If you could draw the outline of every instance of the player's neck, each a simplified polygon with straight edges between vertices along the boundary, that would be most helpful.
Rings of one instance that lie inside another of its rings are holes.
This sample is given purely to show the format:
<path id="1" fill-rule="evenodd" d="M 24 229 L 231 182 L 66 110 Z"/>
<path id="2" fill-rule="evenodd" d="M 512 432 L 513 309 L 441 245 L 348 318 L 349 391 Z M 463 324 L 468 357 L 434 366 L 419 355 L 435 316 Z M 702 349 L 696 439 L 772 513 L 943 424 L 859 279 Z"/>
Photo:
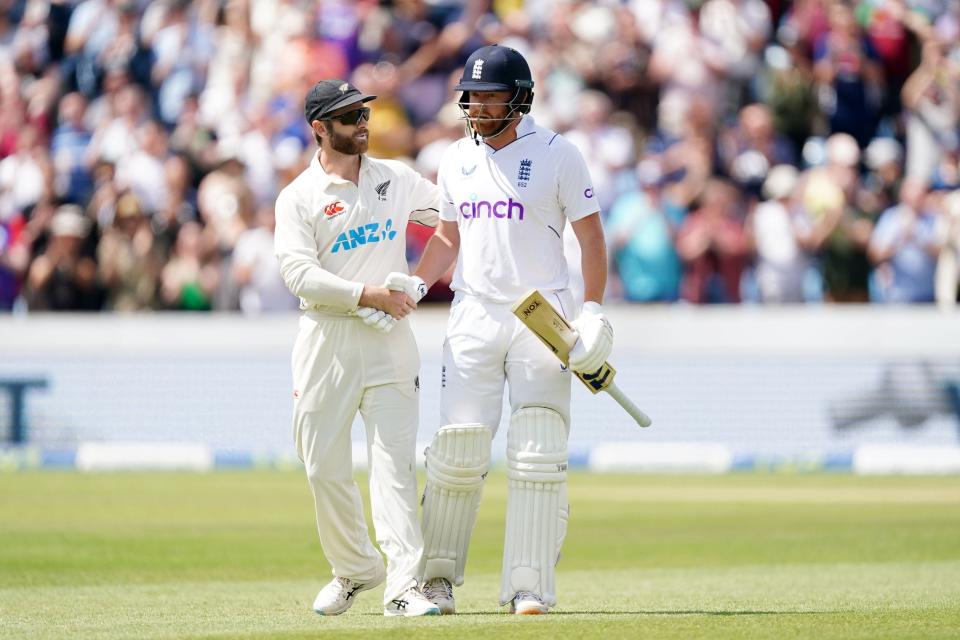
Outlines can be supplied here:
<path id="1" fill-rule="evenodd" d="M 516 131 L 520 121 L 519 117 L 517 120 L 511 122 L 503 131 L 496 135 L 483 140 L 484 143 L 496 150 L 499 150 L 517 139 Z"/>
<path id="2" fill-rule="evenodd" d="M 318 159 L 322 169 L 326 174 L 336 176 L 358 185 L 361 160 L 361 154 L 352 155 L 344 154 L 332 149 L 321 148 L 318 153 Z"/>

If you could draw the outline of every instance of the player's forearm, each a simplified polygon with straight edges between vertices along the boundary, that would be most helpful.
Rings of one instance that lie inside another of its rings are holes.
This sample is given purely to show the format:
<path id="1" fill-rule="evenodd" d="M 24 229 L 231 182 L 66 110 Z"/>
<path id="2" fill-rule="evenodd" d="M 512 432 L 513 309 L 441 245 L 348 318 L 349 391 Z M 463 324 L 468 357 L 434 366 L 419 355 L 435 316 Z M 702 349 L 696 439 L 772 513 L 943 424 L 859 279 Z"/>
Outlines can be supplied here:
<path id="1" fill-rule="evenodd" d="M 607 279 L 607 267 L 608 263 L 605 245 L 601 243 L 596 254 L 590 255 L 583 253 L 581 260 L 581 264 L 584 286 L 584 301 L 596 301 L 599 305 L 603 303 Z"/>
<path id="2" fill-rule="evenodd" d="M 422 279 L 429 289 L 450 267 L 456 260 L 459 250 L 459 243 L 441 234 L 434 234 L 428 241 L 419 263 L 414 274 Z"/>
<path id="3" fill-rule="evenodd" d="M 608 261 L 606 246 L 599 213 L 595 213 L 571 224 L 581 249 L 581 268 L 584 285 L 584 300 L 602 304 L 607 281 Z"/>
<path id="4" fill-rule="evenodd" d="M 286 285 L 293 294 L 310 302 L 345 311 L 351 311 L 357 308 L 364 285 L 363 283 L 350 281 L 339 277 L 308 261 L 295 259 L 280 259 L 281 274 Z"/>

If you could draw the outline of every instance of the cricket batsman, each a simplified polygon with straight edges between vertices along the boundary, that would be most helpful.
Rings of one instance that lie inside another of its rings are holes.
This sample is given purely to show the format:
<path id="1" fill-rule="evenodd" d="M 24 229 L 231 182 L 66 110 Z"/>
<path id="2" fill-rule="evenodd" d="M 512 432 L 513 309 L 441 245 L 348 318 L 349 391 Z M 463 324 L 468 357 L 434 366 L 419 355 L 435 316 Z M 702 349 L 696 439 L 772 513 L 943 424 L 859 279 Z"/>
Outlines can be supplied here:
<path id="1" fill-rule="evenodd" d="M 386 581 L 383 614 L 390 616 L 438 615 L 439 611 L 417 588 L 418 565 L 423 545 L 417 518 L 418 493 L 415 472 L 415 450 L 418 421 L 419 355 L 407 316 L 422 293 L 403 289 L 409 279 L 405 255 L 405 233 L 408 220 L 435 227 L 438 214 L 438 188 L 401 163 L 367 157 L 369 109 L 365 104 L 374 99 L 343 80 L 318 81 L 305 98 L 305 115 L 320 148 L 308 167 L 280 192 L 276 204 L 275 251 L 286 286 L 301 299 L 302 314 L 292 356 L 294 440 L 315 500 L 317 526 L 323 550 L 335 578 L 319 592 L 312 607 L 322 615 L 338 615 L 351 607 L 357 595 Z M 366 428 L 371 506 L 377 541 L 388 564 L 370 541 L 359 490 L 352 478 L 351 426 L 358 410 Z"/>
<path id="2" fill-rule="evenodd" d="M 432 285 L 456 259 L 451 307 L 442 359 L 441 426 L 427 451 L 427 479 L 423 500 L 422 528 L 425 546 L 420 569 L 424 593 L 445 613 L 456 612 L 452 587 L 462 585 L 468 547 L 490 458 L 491 440 L 500 423 L 504 383 L 508 383 L 510 410 L 507 457 L 509 484 L 500 602 L 518 614 L 543 614 L 556 604 L 555 567 L 565 535 L 568 510 L 566 486 L 571 374 L 511 312 L 511 305 L 533 288 L 538 288 L 580 333 L 568 360 L 573 370 L 593 372 L 603 364 L 612 349 L 612 330 L 601 308 L 606 281 L 607 256 L 598 207 L 585 162 L 574 146 L 558 134 L 537 125 L 529 114 L 534 85 L 527 61 L 514 49 L 496 45 L 480 48 L 468 58 L 457 91 L 469 134 L 445 150 L 437 182 L 442 196 L 439 226 L 427 245 L 410 287 Z M 582 249 L 585 303 L 577 310 L 570 292 L 562 236 L 569 221 Z"/>

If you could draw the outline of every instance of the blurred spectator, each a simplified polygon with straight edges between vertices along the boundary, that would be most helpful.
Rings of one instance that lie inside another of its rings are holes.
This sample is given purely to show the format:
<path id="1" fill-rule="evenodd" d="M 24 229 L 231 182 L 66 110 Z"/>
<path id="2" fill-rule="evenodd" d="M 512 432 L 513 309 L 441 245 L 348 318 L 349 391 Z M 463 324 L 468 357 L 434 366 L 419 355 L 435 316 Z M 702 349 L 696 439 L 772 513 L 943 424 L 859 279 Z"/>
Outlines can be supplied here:
<path id="1" fill-rule="evenodd" d="M 751 195 L 758 196 L 768 172 L 774 165 L 787 164 L 796 165 L 796 156 L 788 140 L 776 133 L 772 113 L 767 106 L 760 104 L 751 104 L 744 107 L 740 112 L 737 126 L 725 132 L 721 139 L 718 151 L 724 171 L 742 190 Z"/>
<path id="2" fill-rule="evenodd" d="M 684 264 L 684 272 L 681 284 L 681 295 L 684 300 L 695 303 L 735 303 L 741 300 L 740 281 L 750 253 L 749 241 L 738 206 L 737 189 L 729 183 L 719 179 L 711 179 L 704 190 L 699 208 L 689 214 L 680 229 L 677 241 L 678 253 Z"/>
<path id="3" fill-rule="evenodd" d="M 794 155 L 800 150 L 812 131 L 818 116 L 817 104 L 810 61 L 802 54 L 802 47 L 795 33 L 781 28 L 778 34 L 779 43 L 768 47 L 764 56 L 765 67 L 758 77 L 757 95 L 771 110 L 775 130 L 791 142 Z"/>
<path id="4" fill-rule="evenodd" d="M 51 145 L 51 152 L 55 174 L 55 192 L 64 201 L 80 204 L 88 202 L 93 192 L 93 180 L 88 151 L 92 136 L 85 122 L 87 100 L 78 92 L 70 92 L 61 99 L 59 107 L 59 124 L 53 134 Z"/>
<path id="5" fill-rule="evenodd" d="M 76 88 L 87 97 L 93 97 L 98 92 L 104 69 L 103 66 L 104 58 L 103 54 L 117 37 L 120 27 L 120 12 L 133 9 L 134 5 L 125 0 L 86 0 L 77 4 L 70 16 L 69 24 L 64 45 L 64 51 L 67 55 L 65 69 L 69 86 Z"/>
<path id="6" fill-rule="evenodd" d="M 688 106 L 696 100 L 707 110 L 707 119 L 713 121 L 721 112 L 723 88 L 722 82 L 723 58 L 704 44 L 692 18 L 669 21 L 653 38 L 650 65 L 651 78 L 660 86 L 660 99 L 657 118 L 660 127 L 676 130 L 670 123 L 682 118 Z"/>
<path id="7" fill-rule="evenodd" d="M 663 171 L 666 184 L 663 190 L 673 204 L 685 209 L 701 194 L 709 178 L 714 173 L 715 137 L 710 108 L 703 99 L 696 99 L 692 103 L 675 105 L 681 112 L 678 122 L 661 131 L 648 148 L 647 159 L 656 160 Z"/>
<path id="8" fill-rule="evenodd" d="M 676 232 L 682 221 L 683 211 L 666 205 L 661 195 L 662 177 L 660 167 L 653 161 L 647 160 L 639 164 L 637 172 L 641 191 L 632 191 L 620 196 L 614 205 L 605 225 L 611 259 L 619 278 L 623 299 L 633 302 L 671 302 L 677 300 L 679 293 L 681 266 L 675 247 Z"/>
<path id="9" fill-rule="evenodd" d="M 167 254 L 171 250 L 181 226 L 185 223 L 198 220 L 196 189 L 192 185 L 192 177 L 189 164 L 182 156 L 173 155 L 166 160 L 164 166 L 166 199 L 163 207 L 153 215 L 153 228 L 161 245 Z"/>
<path id="10" fill-rule="evenodd" d="M 708 55 L 713 59 L 713 64 L 718 66 L 728 80 L 727 101 L 723 111 L 736 110 L 742 102 L 749 99 L 748 88 L 760 68 L 760 55 L 772 31 L 771 12 L 764 0 L 706 0 L 698 13 L 699 30 Z"/>
<path id="11" fill-rule="evenodd" d="M 771 169 L 763 185 L 763 194 L 766 199 L 757 206 L 748 219 L 748 229 L 756 249 L 756 283 L 760 303 L 801 303 L 807 300 L 806 280 L 812 265 L 812 259 L 808 252 L 811 232 L 808 218 L 797 212 L 793 195 L 799 176 L 797 169 L 790 165 L 777 165 Z"/>
<path id="12" fill-rule="evenodd" d="M 924 44 L 921 64 L 909 77 L 903 87 L 902 98 L 906 113 L 906 174 L 927 180 L 931 179 L 944 154 L 957 151 L 960 144 L 958 137 L 957 123 L 960 118 L 960 65 L 944 56 L 945 45 L 934 39 Z"/>
<path id="13" fill-rule="evenodd" d="M 289 292 L 282 279 L 274 252 L 273 236 L 275 227 L 273 204 L 259 206 L 255 218 L 255 226 L 243 232 L 237 240 L 233 258 L 233 279 L 240 288 L 239 297 L 240 309 L 246 314 L 297 310 L 300 301 Z"/>
<path id="14" fill-rule="evenodd" d="M 148 107 L 143 90 L 135 85 L 130 84 L 122 77 L 117 77 L 118 86 L 115 91 L 105 96 L 107 103 L 100 108 L 106 110 L 103 114 L 104 121 L 98 125 L 91 142 L 91 155 L 96 160 L 104 160 L 115 165 L 130 156 L 138 150 L 138 139 L 137 132 L 142 124 L 147 118 Z"/>
<path id="15" fill-rule="evenodd" d="M 49 12 L 49 3 L 42 0 L 28 0 L 25 4 L 23 15 L 10 43 L 10 54 L 16 66 L 20 69 L 28 71 L 39 74 L 49 60 L 49 30 L 47 24 L 47 19 Z"/>
<path id="16" fill-rule="evenodd" d="M 233 279 L 232 256 L 239 236 L 252 224 L 255 204 L 253 194 L 246 181 L 246 167 L 241 158 L 238 148 L 231 143 L 220 144 L 222 162 L 201 180 L 197 195 L 198 210 L 203 226 L 204 246 L 208 245 L 216 254 L 215 262 L 220 270 L 217 280 L 214 303 L 216 308 L 222 310 L 239 310 L 239 289 Z"/>
<path id="17" fill-rule="evenodd" d="M 934 302 L 934 277 L 937 257 L 940 251 L 936 231 L 937 216 L 928 209 L 926 201 L 927 192 L 925 183 L 917 177 L 908 177 L 903 183 L 900 193 L 900 203 L 884 212 L 879 219 L 871 237 L 868 251 L 871 262 L 875 265 L 874 280 L 876 302 L 907 303 Z"/>
<path id="18" fill-rule="evenodd" d="M 165 309 L 188 311 L 207 311 L 213 309 L 213 299 L 220 280 L 220 271 L 218 261 L 209 247 L 204 247 L 201 225 L 195 222 L 189 222 L 180 227 L 171 256 L 161 273 L 161 303 Z"/>
<path id="19" fill-rule="evenodd" d="M 864 159 L 868 171 L 863 180 L 863 187 L 860 191 L 858 201 L 860 208 L 871 215 L 876 216 L 899 201 L 899 191 L 903 176 L 903 157 L 902 146 L 895 139 L 886 137 L 873 139 L 865 150 Z"/>
<path id="20" fill-rule="evenodd" d="M 825 299 L 830 302 L 868 302 L 870 264 L 865 251 L 873 229 L 874 218 L 858 207 L 856 195 L 861 185 L 857 168 L 861 153 L 854 138 L 846 133 L 837 133 L 829 137 L 824 146 L 825 164 L 811 168 L 801 179 L 800 193 L 803 210 L 810 219 L 811 232 L 810 247 L 819 252 Z"/>
<path id="21" fill-rule="evenodd" d="M 97 258 L 100 279 L 105 290 L 105 309 L 126 312 L 147 310 L 157 308 L 157 293 L 162 257 L 155 242 L 149 219 L 135 195 L 128 192 L 119 197 L 112 223 L 104 230 L 98 248 Z"/>
<path id="22" fill-rule="evenodd" d="M 365 64 L 357 68 L 353 75 L 353 82 L 365 94 L 378 96 L 376 101 L 371 107 L 376 111 L 369 124 L 371 144 L 368 152 L 371 156 L 387 158 L 412 157 L 414 152 L 414 131 L 404 105 L 397 95 L 400 79 L 398 70 L 395 65 L 386 62 L 375 65 Z"/>
<path id="23" fill-rule="evenodd" d="M 18 136 L 15 151 L 0 161 L 0 220 L 9 219 L 16 213 L 33 206 L 46 195 L 52 192 L 53 176 L 53 169 L 45 142 L 41 137 L 39 130 L 34 126 L 28 125 L 22 128 Z"/>
<path id="24" fill-rule="evenodd" d="M 873 136 L 880 112 L 883 87 L 883 75 L 875 51 L 856 20 L 852 9 L 842 2 L 831 2 L 828 11 L 829 30 L 815 43 L 813 56 L 819 103 L 828 120 L 831 133 L 849 133 L 856 141 L 863 148 Z"/>
<path id="25" fill-rule="evenodd" d="M 960 299 L 960 190 L 949 193 L 944 199 L 941 214 L 937 224 L 937 236 L 941 248 L 938 257 L 935 278 L 935 296 L 938 306 L 942 309 L 954 308 Z"/>
<path id="26" fill-rule="evenodd" d="M 174 0 L 168 3 L 162 27 L 157 31 L 152 41 L 153 61 L 151 81 L 155 85 L 159 119 L 166 125 L 172 126 L 177 122 L 187 97 L 200 90 L 204 85 L 206 66 L 216 54 L 218 58 L 232 56 L 235 51 L 230 42 L 220 41 L 220 47 L 216 48 L 210 2 L 191 3 L 187 0 Z M 224 117 L 229 117 L 236 108 L 236 104 L 218 104 Z M 232 72 L 228 81 L 233 80 L 235 75 L 243 72 L 242 60 L 230 59 L 239 67 Z M 233 7 L 241 3 L 231 1 L 224 10 L 227 15 L 234 13 Z M 211 90 L 220 86 L 215 74 L 207 86 Z M 191 10 L 197 13 L 191 16 Z"/>
<path id="27" fill-rule="evenodd" d="M 17 215 L 7 220 L 0 220 L 0 311 L 9 311 L 13 309 L 20 292 L 20 286 L 30 261 L 30 250 L 29 235 L 26 231 L 26 224 L 22 216 Z"/>
<path id="28" fill-rule="evenodd" d="M 49 236 L 45 250 L 33 260 L 26 279 L 25 296 L 30 309 L 38 311 L 92 311 L 101 307 L 101 292 L 97 283 L 97 267 L 93 258 L 83 254 L 84 243 L 90 231 L 90 224 L 79 206 L 70 204 L 58 207 L 50 223 Z"/>
<path id="29" fill-rule="evenodd" d="M 159 123 L 149 119 L 137 128 L 136 145 L 135 149 L 118 163 L 116 180 L 120 189 L 129 190 L 136 196 L 148 215 L 153 215 L 164 208 L 166 199 L 164 163 L 168 155 L 167 134 Z"/>

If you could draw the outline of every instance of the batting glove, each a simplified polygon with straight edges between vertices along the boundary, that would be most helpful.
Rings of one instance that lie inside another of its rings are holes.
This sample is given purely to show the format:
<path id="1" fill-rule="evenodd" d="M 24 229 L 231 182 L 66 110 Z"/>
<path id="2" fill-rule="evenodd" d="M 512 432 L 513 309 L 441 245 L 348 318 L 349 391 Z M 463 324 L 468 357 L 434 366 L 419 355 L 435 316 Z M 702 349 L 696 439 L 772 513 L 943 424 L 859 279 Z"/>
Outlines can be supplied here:
<path id="1" fill-rule="evenodd" d="M 428 290 L 423 280 L 417 276 L 412 276 L 399 272 L 391 272 L 387 277 L 384 286 L 388 289 L 405 293 L 417 304 L 426 294 Z"/>
<path id="2" fill-rule="evenodd" d="M 569 365 L 572 370 L 582 373 L 591 373 L 599 369 L 606 361 L 612 350 L 613 331 L 611 325 L 604 315 L 601 307 L 597 302 L 588 301 L 583 304 L 583 308 L 580 315 L 571 322 L 571 326 L 578 331 L 579 337 L 569 355 Z"/>
<path id="3" fill-rule="evenodd" d="M 385 334 L 390 332 L 398 321 L 391 315 L 381 310 L 370 307 L 358 307 L 356 313 L 363 321 L 367 325 Z"/>

